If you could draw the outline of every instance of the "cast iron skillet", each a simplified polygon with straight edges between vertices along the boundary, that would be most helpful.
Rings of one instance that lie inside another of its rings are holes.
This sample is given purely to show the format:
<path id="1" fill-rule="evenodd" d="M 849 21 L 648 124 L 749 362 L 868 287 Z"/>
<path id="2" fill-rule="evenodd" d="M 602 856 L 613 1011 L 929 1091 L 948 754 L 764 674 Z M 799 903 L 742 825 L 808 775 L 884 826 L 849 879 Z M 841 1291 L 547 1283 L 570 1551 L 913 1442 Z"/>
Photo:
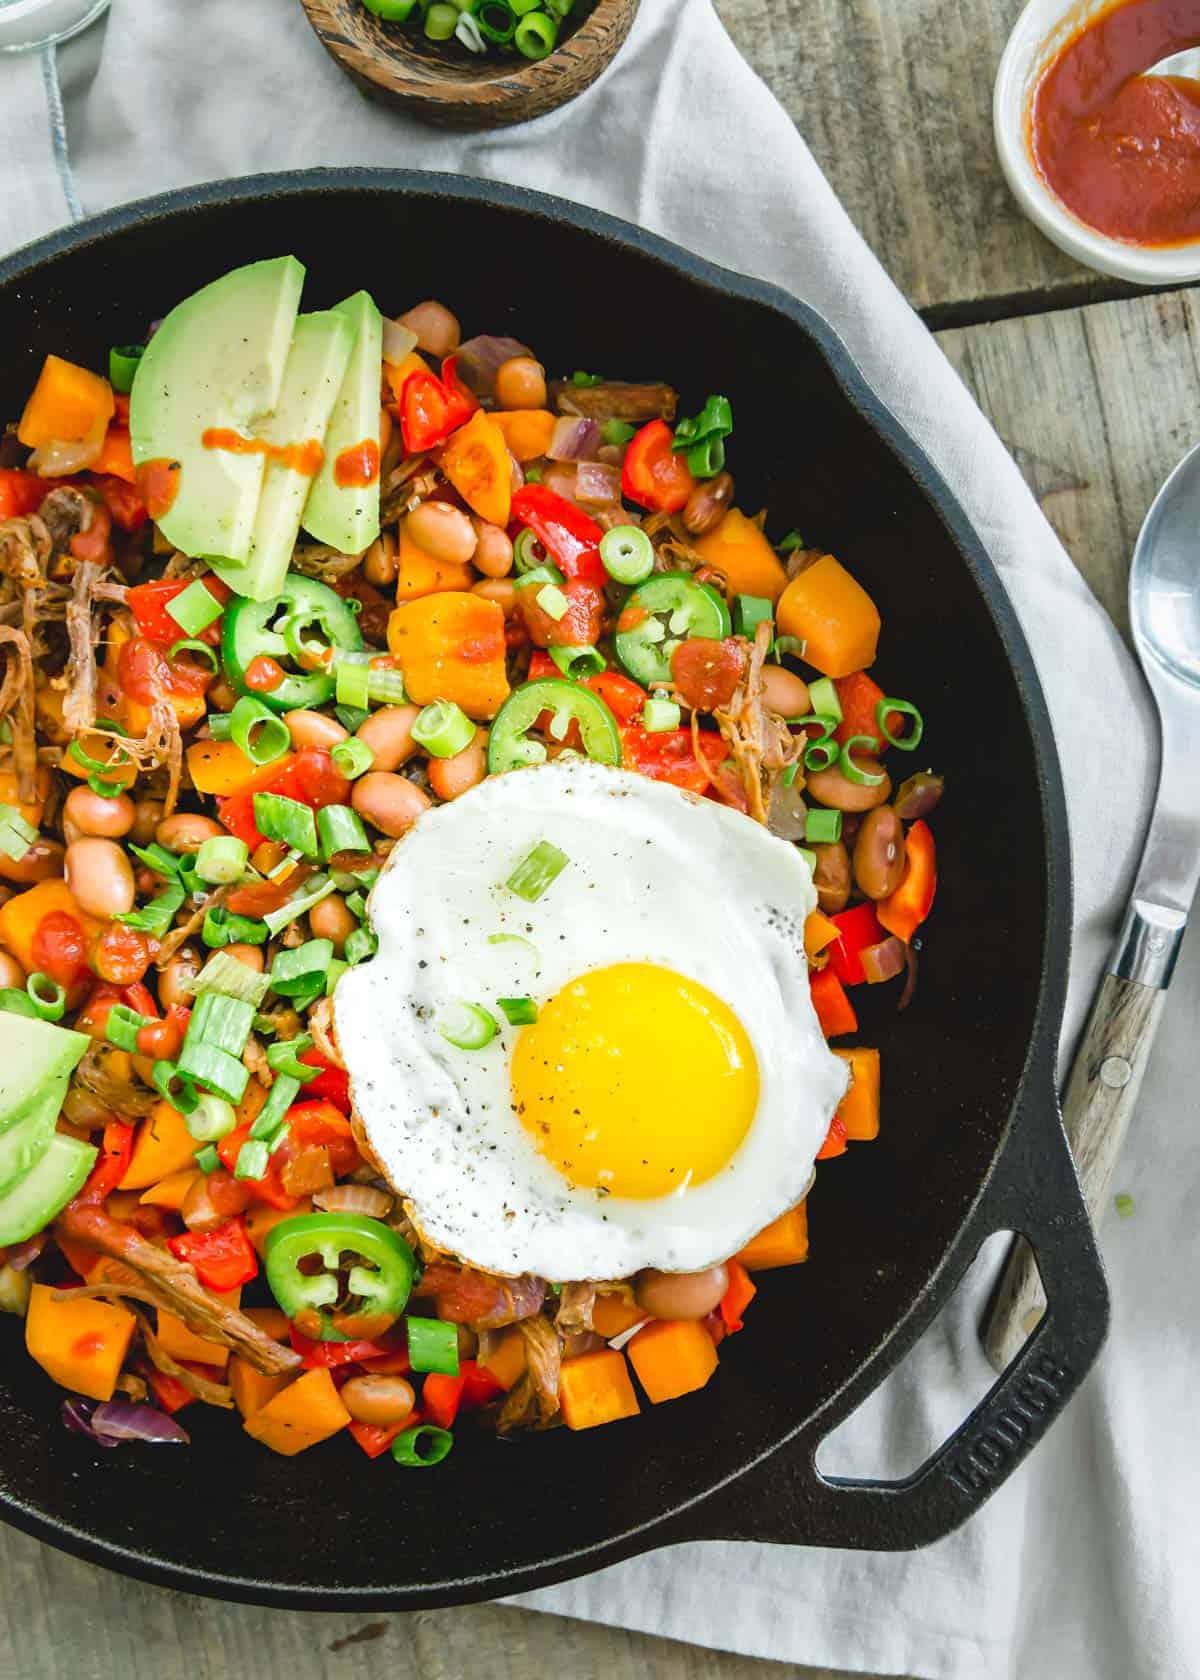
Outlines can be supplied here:
<path id="1" fill-rule="evenodd" d="M 1 415 L 15 415 L 47 350 L 101 367 L 109 344 L 135 340 L 179 298 L 238 263 L 294 250 L 309 267 L 306 307 L 320 307 L 363 285 L 391 310 L 435 294 L 453 306 L 468 328 L 525 337 L 550 367 L 673 380 L 692 411 L 712 389 L 730 395 L 737 421 L 732 460 L 742 506 L 770 505 L 772 529 L 831 546 L 880 601 L 885 624 L 880 665 L 889 691 L 919 698 L 927 720 L 928 760 L 948 772 L 950 792 L 936 818 L 942 886 L 922 951 L 922 984 L 907 1016 L 861 990 L 862 1038 L 882 1047 L 886 1098 L 882 1139 L 823 1166 L 811 1203 L 812 1261 L 761 1277 L 751 1327 L 724 1348 L 719 1374 L 705 1390 L 619 1426 L 503 1442 L 462 1440 L 446 1464 L 424 1476 L 365 1459 L 346 1437 L 292 1461 L 262 1451 L 226 1416 L 191 1408 L 192 1447 L 99 1452 L 60 1426 L 57 1392 L 21 1351 L 18 1324 L 6 1320 L 0 1406 L 0 1512 L 18 1527 L 113 1568 L 202 1594 L 301 1607 L 426 1606 L 478 1599 L 552 1582 L 668 1542 L 722 1537 L 882 1549 L 916 1548 L 945 1534 L 976 1510 L 1040 1437 L 1093 1362 L 1107 1326 L 1107 1290 L 1060 1126 L 1053 1076 L 1070 930 L 1067 826 L 1051 730 L 1027 647 L 982 546 L 932 465 L 880 405 L 825 322 L 784 293 L 716 268 L 628 225 L 550 198 L 478 182 L 401 172 L 335 171 L 258 178 L 155 198 L 56 234 L 0 265 Z M 1035 1246 L 1051 1300 L 1048 1315 L 1019 1358 L 960 1429 L 915 1475 L 898 1485 L 824 1480 L 813 1465 L 818 1442 L 874 1388 L 946 1302 L 984 1238 L 1011 1227 Z M 697 881 L 697 915 L 718 914 Z"/>

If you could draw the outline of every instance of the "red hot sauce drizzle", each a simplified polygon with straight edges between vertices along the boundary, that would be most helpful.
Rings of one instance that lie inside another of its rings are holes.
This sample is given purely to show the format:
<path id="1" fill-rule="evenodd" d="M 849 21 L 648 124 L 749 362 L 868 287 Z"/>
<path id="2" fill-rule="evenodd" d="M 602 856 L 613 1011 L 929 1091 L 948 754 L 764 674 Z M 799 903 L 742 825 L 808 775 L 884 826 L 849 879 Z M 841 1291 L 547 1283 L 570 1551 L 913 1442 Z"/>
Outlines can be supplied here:
<path id="1" fill-rule="evenodd" d="M 204 447 L 239 454 L 262 454 L 271 462 L 284 466 L 306 477 L 313 477 L 320 470 L 324 457 L 322 446 L 315 438 L 298 443 L 278 445 L 261 438 L 246 438 L 232 429 L 212 427 L 204 431 L 200 440 Z"/>
<path id="2" fill-rule="evenodd" d="M 1064 45 L 1041 78 L 1033 100 L 1030 141 L 1035 163 L 1045 182 L 1068 209 L 1084 223 L 1113 238 L 1144 246 L 1169 246 L 1200 238 L 1200 81 L 1186 77 L 1141 75 L 1166 56 L 1200 45 L 1200 4 L 1195 0 L 1121 0 L 1092 18 Z"/>
<path id="3" fill-rule="evenodd" d="M 341 451 L 335 458 L 333 473 L 335 483 L 341 488 L 368 487 L 378 479 L 380 468 L 380 452 L 378 442 L 374 439 L 368 438 Z"/>

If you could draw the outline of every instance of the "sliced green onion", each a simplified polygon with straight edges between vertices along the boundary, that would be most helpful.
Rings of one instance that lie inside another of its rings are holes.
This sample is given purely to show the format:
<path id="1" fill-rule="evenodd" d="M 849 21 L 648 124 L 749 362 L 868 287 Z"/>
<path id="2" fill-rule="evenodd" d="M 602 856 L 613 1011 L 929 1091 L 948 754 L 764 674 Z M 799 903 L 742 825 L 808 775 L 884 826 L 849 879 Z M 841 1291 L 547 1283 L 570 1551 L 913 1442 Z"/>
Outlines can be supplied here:
<path id="1" fill-rule="evenodd" d="M 190 1081 L 180 1078 L 176 1062 L 163 1059 L 154 1062 L 151 1072 L 151 1081 L 162 1097 L 180 1113 L 185 1116 L 195 1110 L 199 1097 Z"/>
<path id="2" fill-rule="evenodd" d="M 355 966 L 360 962 L 374 956 L 378 949 L 378 937 L 372 930 L 364 926 L 360 926 L 352 931 L 346 938 L 343 949 L 346 962 L 350 966 Z"/>
<path id="3" fill-rule="evenodd" d="M 10 988 L 0 989 L 0 1011 L 11 1013 L 29 1018 L 38 1018 L 37 1010 L 26 989 Z"/>
<path id="4" fill-rule="evenodd" d="M 334 883 L 326 878 L 317 876 L 310 878 L 299 895 L 277 910 L 266 914 L 263 918 L 272 934 L 277 934 L 286 926 L 335 891 Z"/>
<path id="5" fill-rule="evenodd" d="M 468 10 L 462 10 L 459 14 L 454 37 L 469 51 L 476 54 L 484 54 L 487 50 L 487 43 L 474 16 Z"/>
<path id="6" fill-rule="evenodd" d="M 649 578 L 654 568 L 654 548 L 651 539 L 642 528 L 632 525 L 618 525 L 605 532 L 600 542 L 599 549 L 601 561 L 608 575 L 621 584 L 635 586 Z"/>
<path id="7" fill-rule="evenodd" d="M 701 412 L 695 417 L 680 419 L 676 425 L 672 448 L 677 452 L 685 450 L 709 438 L 723 438 L 728 436 L 733 428 L 732 406 L 726 397 L 714 394 L 708 397 Z"/>
<path id="8" fill-rule="evenodd" d="M 524 471 L 525 475 L 525 479 L 527 483 L 538 483 L 542 482 L 542 472 L 540 468 L 535 465 L 525 467 Z"/>
<path id="9" fill-rule="evenodd" d="M 603 376 L 596 374 L 589 373 L 583 370 L 575 370 L 571 377 L 571 383 L 577 388 L 589 388 L 603 383 Z"/>
<path id="10" fill-rule="evenodd" d="M 456 30 L 459 15 L 458 8 L 446 0 L 438 0 L 430 6 L 425 14 L 424 33 L 429 40 L 444 41 L 452 38 Z"/>
<path id="11" fill-rule="evenodd" d="M 509 890 L 528 902 L 537 902 L 549 887 L 570 861 L 568 856 L 550 842 L 543 840 L 538 843 L 516 867 L 505 883 Z"/>
<path id="12" fill-rule="evenodd" d="M 792 528 L 776 546 L 779 553 L 784 554 L 803 549 L 806 545 L 798 529 Z"/>
<path id="13" fill-rule="evenodd" d="M 454 757 L 475 739 L 476 725 L 454 701 L 436 700 L 424 707 L 413 721 L 411 731 L 413 739 L 432 756 L 444 759 Z"/>
<path id="14" fill-rule="evenodd" d="M 497 998 L 497 1004 L 511 1025 L 531 1024 L 538 1019 L 538 1009 L 533 999 L 528 996 Z"/>
<path id="15" fill-rule="evenodd" d="M 238 1103 L 244 1094 L 249 1077 L 248 1069 L 233 1055 L 202 1039 L 192 1041 L 190 1032 L 181 1052 L 176 1066 L 179 1076 L 207 1088 L 232 1103 Z"/>
<path id="16" fill-rule="evenodd" d="M 126 790 L 124 781 L 105 778 L 92 773 L 87 779 L 87 785 L 89 789 L 101 797 L 108 799 L 117 799 Z"/>
<path id="17" fill-rule="evenodd" d="M 220 1156 L 214 1144 L 207 1144 L 195 1153 L 193 1159 L 194 1165 L 207 1175 L 219 1169 L 221 1165 Z"/>
<path id="18" fill-rule="evenodd" d="M 855 764 L 851 755 L 855 747 L 862 747 L 872 752 L 878 751 L 878 743 L 873 736 L 859 735 L 850 738 L 842 743 L 837 758 L 838 768 L 847 779 L 859 785 L 872 786 L 880 784 L 885 778 L 885 772 L 874 773 L 865 771 Z"/>
<path id="19" fill-rule="evenodd" d="M 770 599 L 749 595 L 739 594 L 734 597 L 732 608 L 733 627 L 736 634 L 753 639 L 759 623 L 772 620 L 774 615 L 774 608 Z"/>
<path id="20" fill-rule="evenodd" d="M 267 879 L 273 881 L 285 877 L 291 873 L 294 866 L 302 855 L 298 851 L 289 850 L 282 860 L 267 872 Z"/>
<path id="21" fill-rule="evenodd" d="M 316 817 L 316 829 L 322 857 L 327 860 L 338 853 L 371 853 L 370 843 L 361 819 L 351 807 L 343 805 L 327 805 L 318 811 Z"/>
<path id="22" fill-rule="evenodd" d="M 522 55 L 535 62 L 545 58 L 553 51 L 557 41 L 558 29 L 554 21 L 543 12 L 532 12 L 521 18 L 515 31 L 513 43 Z M 598 376 L 587 376 L 589 384 L 601 382 Z"/>
<path id="23" fill-rule="evenodd" d="M 561 622 L 569 610 L 569 599 L 555 583 L 546 583 L 539 588 L 536 597 L 537 604 L 546 615 L 556 622 Z"/>
<path id="24" fill-rule="evenodd" d="M 412 1371 L 422 1373 L 435 1372 L 455 1376 L 459 1371 L 458 1337 L 456 1325 L 445 1321 L 407 1315 L 405 1322 L 407 1349 Z"/>
<path id="25" fill-rule="evenodd" d="M 219 672 L 220 666 L 217 654 L 212 646 L 195 637 L 186 637 L 172 644 L 168 651 L 168 660 L 173 661 L 180 652 L 197 653 L 205 658 L 214 673 Z"/>
<path id="26" fill-rule="evenodd" d="M 266 1054 L 269 1067 L 276 1073 L 286 1073 L 302 1082 L 314 1076 L 314 1068 L 299 1061 L 300 1055 L 312 1048 L 313 1042 L 311 1035 L 302 1033 L 290 1040 L 280 1041 L 268 1047 Z"/>
<path id="27" fill-rule="evenodd" d="M 342 959 L 335 958 L 331 961 L 326 972 L 324 990 L 325 996 L 332 996 L 339 980 L 351 965 Z"/>
<path id="28" fill-rule="evenodd" d="M 396 1437 L 391 1446 L 391 1456 L 396 1463 L 406 1467 L 431 1467 L 444 1460 L 453 1449 L 454 1437 L 450 1431 L 428 1424 L 420 1424 L 404 1430 Z"/>
<path id="29" fill-rule="evenodd" d="M 249 848 L 246 842 L 231 835 L 206 838 L 201 844 L 196 855 L 195 873 L 199 879 L 214 885 L 230 884 L 241 880 L 245 874 L 249 856 Z"/>
<path id="30" fill-rule="evenodd" d="M 488 936 L 488 943 L 494 945 L 517 945 L 523 947 L 535 961 L 540 961 L 540 954 L 536 945 L 528 939 L 520 935 L 502 933 L 493 934 Z"/>
<path id="31" fill-rule="evenodd" d="M 231 913 L 222 906 L 212 906 L 206 912 L 201 930 L 202 942 L 210 949 L 218 949 L 231 944 L 263 944 L 269 936 L 269 931 L 264 921 Z"/>
<path id="32" fill-rule="evenodd" d="M 548 649 L 551 658 L 561 673 L 569 679 L 579 681 L 589 676 L 601 673 L 606 669 L 606 661 L 594 646 L 556 646 Z"/>
<path id="33" fill-rule="evenodd" d="M 199 1095 L 195 1108 L 185 1118 L 186 1129 L 191 1137 L 204 1144 L 214 1144 L 237 1126 L 237 1116 L 232 1104 L 220 1097 L 207 1093 Z"/>
<path id="34" fill-rule="evenodd" d="M 306 857 L 315 859 L 319 854 L 315 816 L 311 807 L 282 794 L 263 792 L 253 794 L 254 825 L 265 839 L 273 840 L 299 852 Z"/>
<path id="35" fill-rule="evenodd" d="M 271 988 L 281 996 L 292 996 L 307 989 L 315 976 L 323 976 L 325 968 L 333 955 L 333 944 L 328 938 L 309 940 L 295 948 L 280 950 L 275 957 L 270 974 Z"/>
<path id="36" fill-rule="evenodd" d="M 232 736 L 232 713 L 211 712 L 208 717 L 208 728 L 212 740 L 220 742 L 230 740 Z"/>
<path id="37" fill-rule="evenodd" d="M 402 672 L 389 667 L 380 665 L 370 667 L 368 673 L 368 697 L 372 703 L 393 705 L 406 703 L 408 699 Z"/>
<path id="38" fill-rule="evenodd" d="M 243 1000 L 257 1009 L 270 988 L 269 976 L 258 972 L 225 951 L 217 950 L 191 981 L 188 988 L 194 996 L 199 997 L 210 992 Z"/>
<path id="39" fill-rule="evenodd" d="M 68 753 L 82 768 L 98 774 L 111 776 L 113 771 L 123 769 L 133 763 L 130 754 L 117 743 L 114 748 L 118 755 L 102 761 L 89 755 L 77 739 L 70 743 Z M 93 729 L 128 738 L 128 730 L 116 720 L 104 718 L 96 720 Z"/>
<path id="40" fill-rule="evenodd" d="M 811 871 L 815 871 L 817 860 L 816 853 L 802 846 L 797 846 L 796 849 L 798 853 L 808 866 Z"/>
<path id="41" fill-rule="evenodd" d="M 832 719 L 835 725 L 843 721 L 843 709 L 834 682 L 825 676 L 809 685 L 811 713 Z"/>
<path id="42" fill-rule="evenodd" d="M 456 1001 L 442 1007 L 438 1012 L 435 1024 L 440 1035 L 454 1047 L 465 1050 L 481 1049 L 491 1042 L 499 1029 L 495 1017 L 481 1005 L 464 1001 Z"/>
<path id="43" fill-rule="evenodd" d="M 106 1039 L 120 1049 L 130 1053 L 137 1053 L 137 1035 L 148 1022 L 150 1018 L 122 1004 L 113 1004 L 108 1013 L 105 1028 Z"/>
<path id="44" fill-rule="evenodd" d="M 786 787 L 794 786 L 800 767 L 800 760 L 798 759 L 784 767 L 781 777 L 781 784 Z"/>
<path id="45" fill-rule="evenodd" d="M 18 808 L 7 804 L 0 804 L 0 823 L 12 830 L 25 841 L 26 849 L 38 839 L 38 829 L 25 819 Z"/>
<path id="46" fill-rule="evenodd" d="M 8 824 L 0 825 L 0 852 L 14 860 L 20 860 L 25 856 L 33 842 L 25 838 L 24 833 Z"/>
<path id="47" fill-rule="evenodd" d="M 1133 1215 L 1135 1204 L 1133 1196 L 1127 1193 L 1117 1193 L 1114 1198 L 1114 1204 L 1119 1217 L 1127 1218 Z"/>
<path id="48" fill-rule="evenodd" d="M 184 1051 L 197 1042 L 202 1042 L 231 1056 L 240 1057 L 249 1038 L 256 1006 L 247 1000 L 208 989 L 197 998 L 190 1017 L 184 1044 Z"/>
<path id="49" fill-rule="evenodd" d="M 218 602 L 201 579 L 197 578 L 188 587 L 166 604 L 165 611 L 180 627 L 186 636 L 194 637 L 214 623 L 223 611 L 222 603 Z"/>
<path id="50" fill-rule="evenodd" d="M 601 437 L 604 444 L 613 447 L 624 447 L 635 435 L 636 428 L 627 422 L 616 419 L 609 419 L 601 425 Z"/>
<path id="51" fill-rule="evenodd" d="M 371 714 L 366 708 L 349 705 L 337 704 L 334 708 L 336 718 L 349 732 L 352 737 Z M 344 746 L 350 743 L 338 743 Z"/>
<path id="52" fill-rule="evenodd" d="M 347 780 L 355 780 L 369 769 L 374 761 L 374 753 L 365 741 L 352 737 L 339 742 L 332 747 L 330 756 L 334 766 Z"/>
<path id="53" fill-rule="evenodd" d="M 289 730 L 282 718 L 253 696 L 243 696 L 237 702 L 229 716 L 229 737 L 255 765 L 265 765 L 275 761 L 289 751 L 291 743 Z"/>
<path id="54" fill-rule="evenodd" d="M 131 390 L 140 360 L 144 353 L 144 346 L 136 345 L 110 347 L 108 360 L 109 382 L 114 392 L 127 395 Z"/>
<path id="55" fill-rule="evenodd" d="M 719 437 L 710 437 L 688 449 L 686 455 L 687 465 L 694 478 L 701 479 L 712 478 L 722 471 L 725 465 L 726 455 L 724 440 Z"/>
<path id="56" fill-rule="evenodd" d="M 816 740 L 810 740 L 803 753 L 803 761 L 808 770 L 817 772 L 830 768 L 837 761 L 839 754 L 838 743 L 832 738 L 837 725 L 836 720 L 828 716 L 811 713 L 798 718 L 787 719 L 789 724 L 801 727 L 817 725 L 823 732 Z"/>
<path id="57" fill-rule="evenodd" d="M 359 655 L 344 655 L 335 662 L 335 696 L 338 704 L 366 712 L 369 700 L 368 688 L 370 671 L 369 656 Z"/>
<path id="58" fill-rule="evenodd" d="M 517 25 L 517 18 L 507 0 L 478 0 L 475 16 L 481 33 L 486 39 L 498 44 L 505 45 L 512 41 Z"/>
<path id="59" fill-rule="evenodd" d="M 877 725 L 882 736 L 889 746 L 906 751 L 912 751 L 920 744 L 924 730 L 923 717 L 919 710 L 909 702 L 891 697 L 886 697 L 877 703 L 875 712 Z M 887 720 L 889 713 L 899 713 L 913 721 L 911 731 L 903 736 L 894 736 L 888 728 Z"/>
<path id="60" fill-rule="evenodd" d="M 181 882 L 173 881 L 163 891 L 140 909 L 118 915 L 114 919 L 125 925 L 160 939 L 169 930 L 178 911 L 183 907 L 187 894 Z"/>
<path id="61" fill-rule="evenodd" d="M 363 920 L 366 913 L 366 897 L 361 891 L 357 890 L 347 894 L 344 901 L 346 906 L 359 921 Z"/>
<path id="62" fill-rule="evenodd" d="M 39 1019 L 48 1022 L 59 1021 L 65 1012 L 67 994 L 63 987 L 43 971 L 36 971 L 28 976 L 26 986 L 28 996 Z"/>
<path id="63" fill-rule="evenodd" d="M 248 1138 L 240 1146 L 233 1176 L 238 1180 L 259 1180 L 265 1175 L 269 1162 L 270 1151 L 266 1142 Z"/>
<path id="64" fill-rule="evenodd" d="M 643 728 L 648 733 L 671 731 L 679 728 L 681 721 L 681 707 L 675 702 L 653 694 L 646 702 L 643 708 L 641 720 Z"/>
<path id="65" fill-rule="evenodd" d="M 278 626 L 278 633 L 282 635 L 286 648 L 295 662 L 303 666 L 330 668 L 333 656 L 333 645 L 326 621 L 320 611 L 304 610 L 290 613 Z M 315 631 L 321 632 L 321 639 L 309 638 L 305 633 Z"/>
<path id="66" fill-rule="evenodd" d="M 515 577 L 515 588 L 522 589 L 528 587 L 552 584 L 556 586 L 565 582 L 565 576 L 553 564 L 543 564 Z"/>
<path id="67" fill-rule="evenodd" d="M 518 575 L 530 573 L 546 565 L 548 560 L 547 552 L 532 529 L 526 528 L 520 531 L 514 541 L 513 548 L 514 568 Z"/>
<path id="68" fill-rule="evenodd" d="M 805 814 L 805 839 L 814 844 L 825 844 L 837 842 L 841 839 L 843 813 L 839 810 L 809 808 Z"/>
<path id="69" fill-rule="evenodd" d="M 147 848 L 131 843 L 128 849 L 147 867 L 159 874 L 169 878 L 178 877 L 181 859 L 157 842 L 153 842 Z"/>
<path id="70" fill-rule="evenodd" d="M 272 1138 L 284 1122 L 286 1115 L 299 1093 L 302 1081 L 290 1074 L 281 1070 L 271 1086 L 266 1102 L 252 1124 L 249 1137 L 257 1142 Z M 316 1070 L 309 1068 L 308 1073 L 310 1078 Z"/>

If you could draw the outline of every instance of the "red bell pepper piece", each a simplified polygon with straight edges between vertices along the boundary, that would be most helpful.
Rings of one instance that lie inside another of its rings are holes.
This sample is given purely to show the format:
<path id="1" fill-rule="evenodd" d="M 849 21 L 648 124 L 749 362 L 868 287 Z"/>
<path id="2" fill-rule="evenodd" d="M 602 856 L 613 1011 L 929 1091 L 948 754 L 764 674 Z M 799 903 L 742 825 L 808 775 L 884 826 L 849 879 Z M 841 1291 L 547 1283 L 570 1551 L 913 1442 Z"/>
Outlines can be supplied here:
<path id="1" fill-rule="evenodd" d="M 97 1203 L 102 1201 L 117 1187 L 127 1171 L 132 1154 L 135 1129 L 133 1125 L 114 1120 L 105 1125 L 99 1158 L 76 1199 L 82 1202 Z"/>
<path id="2" fill-rule="evenodd" d="M 696 759 L 690 729 L 647 732 L 638 724 L 630 724 L 621 729 L 623 766 L 656 780 L 662 780 L 689 791 L 702 794 L 710 787 L 710 777 Z M 713 731 L 700 731 L 699 736 L 702 751 L 712 770 L 726 758 L 727 750 L 723 737 Z"/>
<path id="3" fill-rule="evenodd" d="M 259 1179 L 242 1179 L 234 1181 L 246 1191 L 248 1197 L 282 1211 L 289 1211 L 297 1205 L 300 1198 L 288 1194 L 283 1188 L 281 1175 L 283 1162 L 277 1149 L 270 1157 L 266 1173 Z M 217 1144 L 218 1156 L 230 1175 L 234 1173 L 242 1146 L 250 1135 L 251 1122 L 245 1122 L 227 1134 Z"/>
<path id="4" fill-rule="evenodd" d="M 837 1113 L 835 1112 L 825 1139 L 816 1156 L 818 1160 L 831 1158 L 845 1153 L 847 1149 L 847 1134 L 844 1124 Z"/>
<path id="5" fill-rule="evenodd" d="M 455 1421 L 466 1385 L 466 1378 L 461 1370 L 456 1377 L 441 1373 L 431 1373 L 425 1377 L 422 1394 L 422 1409 L 426 1420 L 443 1429 L 449 1429 Z"/>
<path id="6" fill-rule="evenodd" d="M 159 1408 L 169 1415 L 173 1415 L 198 1398 L 176 1377 L 147 1364 L 144 1370 L 145 1379 Z"/>
<path id="7" fill-rule="evenodd" d="M 47 494 L 56 487 L 56 481 L 42 478 L 36 474 L 17 469 L 0 469 L 0 519 L 23 517 L 36 512 Z"/>
<path id="8" fill-rule="evenodd" d="M 381 1426 L 352 1421 L 348 1426 L 348 1432 L 371 1460 L 387 1451 L 400 1433 L 412 1427 L 418 1418 L 415 1412 L 404 1420 L 390 1426 Z"/>
<path id="9" fill-rule="evenodd" d="M 329 751 L 321 748 L 306 748 L 289 761 L 285 768 L 272 774 L 270 765 L 241 792 L 217 800 L 219 819 L 228 831 L 254 849 L 261 843 L 263 838 L 255 826 L 253 800 L 255 793 L 272 792 L 284 795 L 317 810 L 326 805 L 346 802 L 351 784 L 334 766 Z"/>
<path id="10" fill-rule="evenodd" d="M 251 1281 L 258 1274 L 258 1260 L 242 1219 L 234 1216 L 207 1232 L 189 1231 L 168 1240 L 167 1246 L 178 1260 L 192 1265 L 202 1285 L 216 1293 L 225 1293 Z"/>
<path id="11" fill-rule="evenodd" d="M 643 426 L 629 443 L 622 467 L 621 486 L 623 495 L 643 508 L 670 513 L 682 510 L 696 485 L 684 455 L 673 451 L 674 433 L 662 419 L 655 419 Z"/>
<path id="12" fill-rule="evenodd" d="M 165 579 L 137 585 L 127 591 L 126 602 L 133 615 L 139 634 L 151 641 L 171 645 L 184 638 L 186 632 L 166 610 L 167 606 L 190 586 L 192 579 Z M 223 605 L 232 593 L 221 580 L 210 574 L 203 578 L 204 587 Z M 199 638 L 216 647 L 220 639 L 220 620 L 203 630 Z"/>
<path id="13" fill-rule="evenodd" d="M 602 586 L 609 581 L 599 554 L 599 545 L 604 533 L 599 525 L 580 509 L 560 495 L 540 484 L 526 484 L 512 497 L 512 519 L 532 530 L 550 557 L 569 580 L 580 580 Z"/>
<path id="14" fill-rule="evenodd" d="M 465 1410 L 478 1409 L 486 1405 L 497 1395 L 503 1391 L 503 1387 L 490 1371 L 473 1360 L 462 1360 L 459 1374 L 463 1381 L 461 1404 Z"/>
<path id="15" fill-rule="evenodd" d="M 879 902 L 876 907 L 879 921 L 888 932 L 908 943 L 929 914 L 936 892 L 937 882 L 935 841 L 925 820 L 918 820 L 908 829 L 906 837 L 906 871 L 899 887 L 890 897 Z"/>
<path id="16" fill-rule="evenodd" d="M 293 1326 L 290 1331 L 291 1344 L 308 1367 L 331 1369 L 387 1356 L 394 1351 L 386 1342 L 363 1339 L 341 1342 L 312 1340 L 303 1335 Z M 371 1368 L 378 1371 L 378 1365 Z"/>
<path id="17" fill-rule="evenodd" d="M 406 451 L 410 454 L 425 452 L 446 440 L 479 406 L 477 398 L 457 380 L 457 357 L 449 357 L 443 361 L 440 379 L 430 371 L 413 371 L 404 382 L 399 399 L 401 432 Z"/>
<path id="18" fill-rule="evenodd" d="M 720 1315 L 728 1333 L 739 1331 L 744 1327 L 742 1315 L 757 1291 L 757 1287 L 744 1267 L 734 1259 L 725 1263 L 729 1279 L 728 1288 L 719 1305 Z"/>
<path id="19" fill-rule="evenodd" d="M 321 1099 L 337 1108 L 344 1116 L 350 1113 L 349 1077 L 346 1070 L 329 1063 L 314 1046 L 299 1056 L 300 1063 L 314 1067 L 314 1076 L 302 1086 L 306 1098 Z"/>
<path id="20" fill-rule="evenodd" d="M 810 989 L 812 1000 L 822 1031 L 827 1039 L 858 1030 L 857 1016 L 840 980 L 831 968 L 810 974 Z"/>
<path id="21" fill-rule="evenodd" d="M 99 1252 L 56 1233 L 55 1240 L 63 1256 L 74 1273 L 81 1279 L 86 1281 L 90 1273 L 99 1262 L 102 1257 Z"/>
<path id="22" fill-rule="evenodd" d="M 875 904 L 868 901 L 830 917 L 839 930 L 839 938 L 828 946 L 829 967 L 844 986 L 851 986 L 866 983 L 866 975 L 861 964 L 861 951 L 880 942 L 886 937 L 877 917 Z"/>

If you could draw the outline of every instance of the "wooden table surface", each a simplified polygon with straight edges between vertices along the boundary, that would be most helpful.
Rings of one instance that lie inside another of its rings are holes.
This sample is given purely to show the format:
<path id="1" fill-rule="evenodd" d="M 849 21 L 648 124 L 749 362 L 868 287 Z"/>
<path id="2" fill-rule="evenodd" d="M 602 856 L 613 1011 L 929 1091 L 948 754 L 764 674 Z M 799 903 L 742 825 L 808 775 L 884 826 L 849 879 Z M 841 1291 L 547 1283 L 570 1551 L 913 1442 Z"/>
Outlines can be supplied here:
<path id="1" fill-rule="evenodd" d="M 791 114 L 868 242 L 937 335 L 942 348 L 1006 442 L 1069 552 L 1118 623 L 1125 627 L 1124 585 L 1133 539 L 1158 484 L 1198 435 L 1199 290 L 1146 294 L 1081 269 L 1035 233 L 1009 197 L 992 146 L 990 100 L 995 67 L 1022 0 L 716 0 L 727 29 Z M 45 1680 L 224 1680 L 236 1673 L 267 1680 L 379 1680 L 399 1670 L 430 1680 L 531 1680 L 550 1672 L 593 1680 L 852 1680 L 828 1671 L 773 1664 L 493 1605 L 410 1615 L 302 1615 L 213 1603 L 122 1580 L 0 1528 L 0 1557 L 8 1615 L 0 1621 L 0 1677 Z"/>

